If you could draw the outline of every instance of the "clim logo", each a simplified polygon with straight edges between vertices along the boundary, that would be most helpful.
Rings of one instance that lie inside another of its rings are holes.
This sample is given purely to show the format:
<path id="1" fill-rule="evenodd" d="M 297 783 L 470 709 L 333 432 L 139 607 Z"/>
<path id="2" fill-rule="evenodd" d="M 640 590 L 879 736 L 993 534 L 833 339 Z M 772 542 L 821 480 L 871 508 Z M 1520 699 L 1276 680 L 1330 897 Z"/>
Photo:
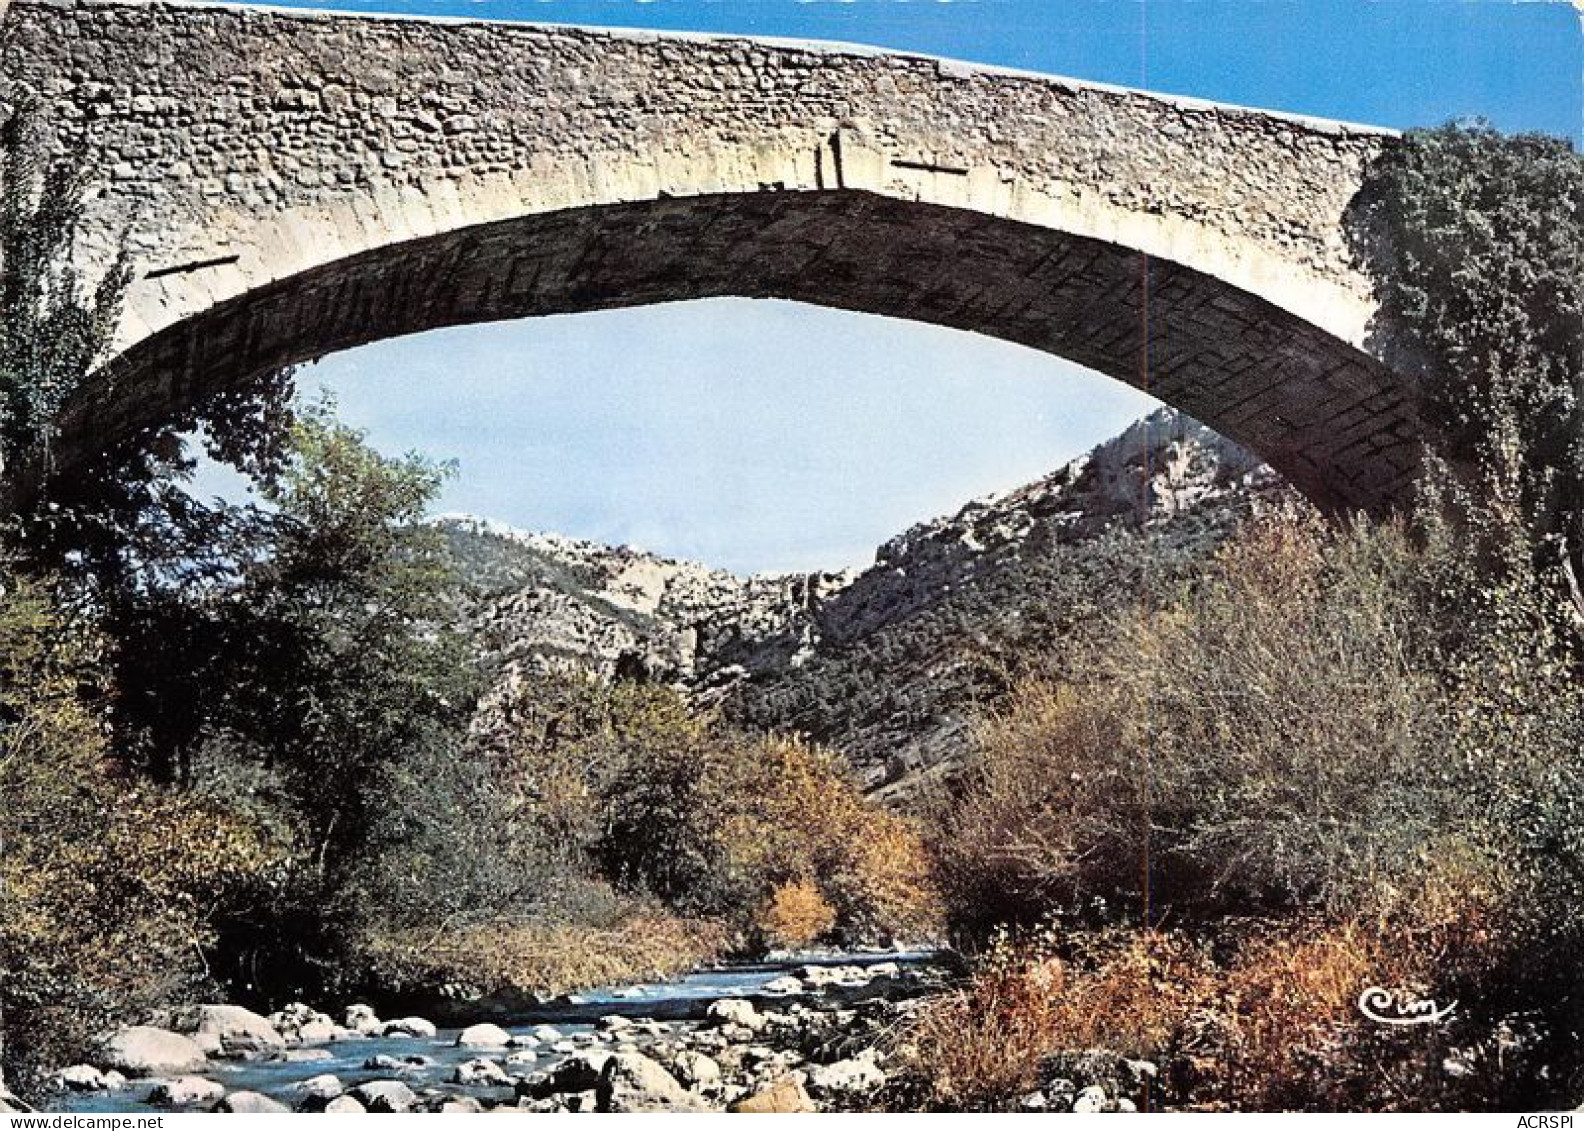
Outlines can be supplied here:
<path id="1" fill-rule="evenodd" d="M 1575 1124 L 1574 1116 L 1570 1114 L 1530 1114 L 1519 1116 L 1517 1124 L 1518 1128 L 1541 1129 L 1550 1129 L 1573 1128 Z"/>

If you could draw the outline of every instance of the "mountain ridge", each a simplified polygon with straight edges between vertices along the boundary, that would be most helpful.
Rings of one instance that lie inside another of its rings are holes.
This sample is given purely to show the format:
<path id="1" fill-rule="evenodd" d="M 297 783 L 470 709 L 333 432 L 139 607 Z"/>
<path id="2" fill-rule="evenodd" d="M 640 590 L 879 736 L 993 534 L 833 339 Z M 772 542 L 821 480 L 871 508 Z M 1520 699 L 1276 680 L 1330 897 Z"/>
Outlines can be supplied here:
<path id="1" fill-rule="evenodd" d="M 877 547 L 874 564 L 863 570 L 740 575 L 627 547 L 517 529 L 471 515 L 434 518 L 470 590 L 468 619 L 502 686 L 535 674 L 583 672 L 600 679 L 642 679 L 671 684 L 697 704 L 749 729 L 794 731 L 842 750 L 869 789 L 902 796 L 921 778 L 961 757 L 975 710 L 995 700 L 1028 657 L 1059 645 L 1077 624 L 1139 591 L 1207 553 L 1250 512 L 1289 492 L 1277 475 L 1246 450 L 1175 410 L 1161 409 L 1050 474 L 1014 490 L 974 499 L 953 513 L 918 523 Z"/>

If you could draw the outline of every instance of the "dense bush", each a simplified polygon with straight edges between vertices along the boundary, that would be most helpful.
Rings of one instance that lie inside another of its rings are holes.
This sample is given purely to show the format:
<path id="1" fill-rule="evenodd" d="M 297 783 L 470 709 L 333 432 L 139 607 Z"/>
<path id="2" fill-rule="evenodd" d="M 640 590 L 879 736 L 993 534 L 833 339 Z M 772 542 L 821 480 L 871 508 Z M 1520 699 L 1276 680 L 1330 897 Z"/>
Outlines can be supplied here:
<path id="1" fill-rule="evenodd" d="M 110 759 L 103 717 L 84 696 L 84 685 L 96 681 L 98 641 L 63 616 L 45 588 L 7 573 L 0 577 L 0 1020 L 3 1024 L 3 1066 L 20 1089 L 36 1086 L 38 1072 L 82 1057 L 104 1027 L 191 991 L 204 981 L 203 951 L 215 941 L 215 916 L 224 909 L 267 903 L 284 866 L 285 846 L 209 804 L 130 778 Z"/>
<path id="2" fill-rule="evenodd" d="M 921 936 L 933 929 L 935 909 L 921 840 L 913 824 L 866 801 L 839 757 L 796 741 L 748 738 L 696 717 L 673 690 L 626 683 L 604 686 L 580 677 L 527 679 L 494 713 L 505 722 L 487 740 L 530 821 L 557 837 L 583 868 L 634 894 L 656 897 L 683 914 L 721 918 L 765 942 L 780 936 L 795 892 L 804 892 L 804 909 L 828 905 L 831 937 L 852 941 Z M 771 913 L 771 923 L 754 921 L 760 910 Z"/>
<path id="3" fill-rule="evenodd" d="M 1431 447 L 1473 481 L 1494 477 L 1532 534 L 1531 548 L 1546 568 L 1566 562 L 1577 623 L 1584 627 L 1584 597 L 1576 576 L 1584 566 L 1584 158 L 1567 139 L 1536 134 L 1509 136 L 1483 125 L 1451 125 L 1408 133 L 1371 168 L 1350 216 L 1356 249 L 1376 280 L 1395 366 L 1419 378 L 1429 421 L 1438 426 Z"/>
<path id="4" fill-rule="evenodd" d="M 1417 558 L 1401 531 L 1388 526 L 1333 536 L 1312 519 L 1293 515 L 1259 524 L 1220 553 L 1204 579 L 1167 611 L 1118 618 L 1111 641 L 1087 653 L 1087 680 L 1028 680 L 981 731 L 980 754 L 941 838 L 946 887 L 965 922 L 1036 921 L 1053 906 L 1076 907 L 1093 898 L 1203 917 L 1227 906 L 1284 910 L 1353 906 L 1389 876 L 1415 867 L 1422 844 L 1465 809 L 1466 793 L 1446 776 L 1442 753 L 1424 739 L 1435 730 L 1436 691 L 1430 670 L 1413 660 L 1427 631 L 1415 600 Z"/>
<path id="5" fill-rule="evenodd" d="M 1540 1102 L 1541 1092 L 1503 1092 L 1502 1076 L 1537 1079 L 1531 1050 L 1513 1029 L 1493 1031 L 1460 1015 L 1447 1025 L 1395 1028 L 1373 1024 L 1358 1011 L 1361 988 L 1378 984 L 1417 994 L 1442 982 L 1444 954 L 1412 937 L 1400 938 L 1360 924 L 1306 921 L 1284 925 L 1242 924 L 1213 942 L 1187 932 L 1123 928 L 1074 934 L 1059 930 L 997 940 L 965 986 L 929 1003 L 898 1045 L 903 1067 L 899 1100 L 926 1107 L 1006 1109 L 1034 1089 L 1064 1077 L 1077 1087 L 1098 1084 L 1142 1109 L 1257 1110 L 1423 1110 Z M 1128 1072 L 1126 1060 L 1148 1060 L 1152 1071 Z"/>
<path id="6" fill-rule="evenodd" d="M 949 811 L 936 851 L 953 920 L 968 938 L 988 936 L 995 924 L 1063 916 L 1065 948 L 1078 924 L 1173 921 L 1223 955 L 1206 973 L 1211 988 L 1176 1007 L 1154 1035 L 1100 1034 L 1061 1010 L 986 1021 L 987 1030 L 1028 1031 L 1021 1083 L 1041 1055 L 1102 1041 L 1172 1059 L 1197 1039 L 1205 1059 L 1174 1101 L 1301 1107 L 1529 1103 L 1574 1079 L 1582 1066 L 1568 1035 L 1576 1030 L 1584 864 L 1575 816 L 1584 799 L 1584 691 L 1571 665 L 1558 597 L 1521 551 L 1507 555 L 1508 569 L 1493 574 L 1488 547 L 1527 536 L 1487 508 L 1468 507 L 1455 528 L 1428 519 L 1415 541 L 1393 526 L 1328 529 L 1298 515 L 1263 521 L 1227 547 L 1172 609 L 1120 618 L 1113 649 L 1086 653 L 1089 682 L 1030 680 L 984 728 L 977 762 Z M 1357 1015 L 1356 995 L 1372 982 L 1461 1001 L 1463 1027 L 1422 1041 L 1387 1041 Z M 1492 1054 L 1503 1027 L 1521 1014 L 1535 1035 L 1523 1050 Z M 1454 1038 L 1474 1065 L 1455 1082 L 1439 1069 Z M 965 1091 L 955 1075 L 932 1085 L 941 1103 Z M 1064 1000 L 1083 1003 L 1088 989 L 1065 983 Z M 1077 1012 L 1113 1018 L 1115 1001 Z M 1464 538 L 1471 516 L 1489 536 Z M 1271 924 L 1250 936 L 1249 915 Z"/>
<path id="7" fill-rule="evenodd" d="M 584 917 L 578 922 L 494 920 L 439 929 L 414 928 L 371 936 L 361 957 L 377 985 L 386 993 L 431 992 L 438 986 L 461 984 L 504 999 L 531 994 L 546 997 L 595 986 L 676 977 L 720 956 L 726 942 L 718 923 L 686 920 L 630 901 L 612 900 L 609 921 Z"/>

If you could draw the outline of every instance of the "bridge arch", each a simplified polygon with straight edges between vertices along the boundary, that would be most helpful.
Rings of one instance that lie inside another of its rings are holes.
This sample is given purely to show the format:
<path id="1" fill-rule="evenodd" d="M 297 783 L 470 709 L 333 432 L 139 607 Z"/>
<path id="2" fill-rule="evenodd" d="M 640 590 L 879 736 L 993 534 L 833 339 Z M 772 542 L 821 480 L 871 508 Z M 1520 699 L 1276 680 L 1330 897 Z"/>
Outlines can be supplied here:
<path id="1" fill-rule="evenodd" d="M 1324 507 L 1382 510 L 1404 499 L 1415 463 L 1412 390 L 1374 354 L 1372 288 L 1348 255 L 1343 218 L 1368 164 L 1391 134 L 911 56 L 801 44 L 99 0 L 15 0 L 5 31 L 5 81 L 45 104 L 60 139 L 94 155 L 97 190 L 83 259 L 91 274 L 130 242 L 136 274 L 110 374 L 68 416 L 60 459 L 157 420 L 219 384 L 379 338 L 477 321 L 724 295 L 781 298 L 949 325 L 1044 349 L 1141 387 L 1254 449 Z"/>

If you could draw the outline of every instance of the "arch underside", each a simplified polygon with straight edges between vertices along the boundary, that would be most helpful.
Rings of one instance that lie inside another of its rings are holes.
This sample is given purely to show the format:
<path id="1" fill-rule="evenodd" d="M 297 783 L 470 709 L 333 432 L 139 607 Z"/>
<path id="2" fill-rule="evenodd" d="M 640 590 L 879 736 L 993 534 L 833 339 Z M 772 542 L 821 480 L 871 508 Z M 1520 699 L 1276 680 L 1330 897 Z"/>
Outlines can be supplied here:
<path id="1" fill-rule="evenodd" d="M 273 369 L 382 339 L 453 325 L 712 297 L 778 298 L 938 324 L 993 336 L 1058 355 L 1145 390 L 1254 450 L 1322 508 L 1382 511 L 1404 501 L 1415 464 L 1414 419 L 1403 381 L 1364 353 L 1249 293 L 1190 269 L 1107 243 L 976 213 L 851 190 L 665 198 L 531 215 L 382 247 L 263 286 L 173 326 L 131 349 L 111 367 L 112 379 L 67 415 L 60 452 L 88 452 L 101 439 L 157 424 L 207 392 Z"/>

